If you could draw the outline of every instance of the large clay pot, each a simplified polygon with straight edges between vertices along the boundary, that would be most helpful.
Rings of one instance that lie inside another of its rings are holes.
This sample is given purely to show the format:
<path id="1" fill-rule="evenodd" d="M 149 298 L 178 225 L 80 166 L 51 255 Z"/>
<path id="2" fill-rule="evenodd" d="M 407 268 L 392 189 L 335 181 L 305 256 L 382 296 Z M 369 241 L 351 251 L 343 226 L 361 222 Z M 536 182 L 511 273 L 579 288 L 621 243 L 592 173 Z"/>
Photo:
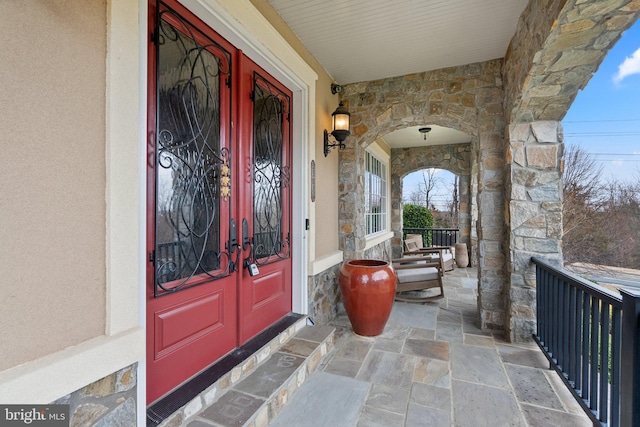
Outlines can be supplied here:
<path id="1" fill-rule="evenodd" d="M 344 263 L 340 271 L 339 282 L 345 310 L 356 334 L 366 336 L 376 336 L 381 334 L 391 313 L 396 289 L 396 278 L 394 270 L 390 263 L 380 260 L 351 260 Z"/>
<path id="2" fill-rule="evenodd" d="M 466 243 L 457 243 L 455 246 L 455 257 L 456 265 L 461 268 L 467 267 L 469 263 L 469 258 L 467 250 L 467 246 Z"/>

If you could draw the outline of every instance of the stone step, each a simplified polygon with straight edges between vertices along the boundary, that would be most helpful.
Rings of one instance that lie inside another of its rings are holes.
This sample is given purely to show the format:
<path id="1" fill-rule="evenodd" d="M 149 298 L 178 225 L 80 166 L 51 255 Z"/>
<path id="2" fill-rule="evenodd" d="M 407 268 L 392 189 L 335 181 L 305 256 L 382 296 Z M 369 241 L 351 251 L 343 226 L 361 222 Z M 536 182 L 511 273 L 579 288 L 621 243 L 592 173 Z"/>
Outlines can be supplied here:
<path id="1" fill-rule="evenodd" d="M 275 417 L 286 404 L 294 393 L 318 366 L 324 357 L 334 349 L 334 328 L 326 326 L 306 326 L 306 318 L 302 318 L 263 347 L 251 355 L 242 363 L 225 375 L 171 416 L 164 420 L 159 427 L 187 426 L 191 427 L 216 426 L 230 427 L 234 426 L 264 427 Z"/>

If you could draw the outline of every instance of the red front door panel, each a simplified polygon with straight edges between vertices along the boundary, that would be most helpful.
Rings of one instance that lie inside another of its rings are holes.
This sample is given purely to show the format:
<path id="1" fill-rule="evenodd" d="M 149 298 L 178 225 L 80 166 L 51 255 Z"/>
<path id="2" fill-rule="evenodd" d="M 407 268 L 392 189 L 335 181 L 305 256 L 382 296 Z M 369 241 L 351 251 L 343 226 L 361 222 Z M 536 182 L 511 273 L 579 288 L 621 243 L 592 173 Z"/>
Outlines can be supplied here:
<path id="1" fill-rule="evenodd" d="M 218 281 L 214 286 L 201 286 L 182 291 L 182 295 L 177 294 L 166 297 L 149 299 L 147 305 L 147 403 L 153 402 L 236 347 L 236 299 L 235 284 L 230 280 L 222 282 Z"/>
<path id="2" fill-rule="evenodd" d="M 239 281 L 239 340 L 243 343 L 291 311 L 292 288 L 290 248 L 291 212 L 291 147 L 290 112 L 291 92 L 249 59 L 243 56 L 240 59 L 240 99 L 252 101 L 240 104 L 239 151 L 240 155 L 239 180 L 242 184 L 238 190 L 240 205 L 238 210 L 240 218 L 247 223 L 253 247 L 243 251 L 243 267 Z M 251 277 L 247 264 L 256 264 L 259 274 Z"/>
<path id="3" fill-rule="evenodd" d="M 291 311 L 291 268 L 290 245 L 291 167 L 290 92 L 213 31 L 175 0 L 157 4 L 151 0 L 149 14 L 148 144 L 147 213 L 147 372 L 147 404 L 156 401 Z M 242 248 L 242 224 L 244 218 L 254 248 Z M 259 274 L 251 277 L 245 262 L 258 264 Z M 234 244 L 233 223 L 237 231 Z M 276 154 L 269 150 L 278 146 Z"/>

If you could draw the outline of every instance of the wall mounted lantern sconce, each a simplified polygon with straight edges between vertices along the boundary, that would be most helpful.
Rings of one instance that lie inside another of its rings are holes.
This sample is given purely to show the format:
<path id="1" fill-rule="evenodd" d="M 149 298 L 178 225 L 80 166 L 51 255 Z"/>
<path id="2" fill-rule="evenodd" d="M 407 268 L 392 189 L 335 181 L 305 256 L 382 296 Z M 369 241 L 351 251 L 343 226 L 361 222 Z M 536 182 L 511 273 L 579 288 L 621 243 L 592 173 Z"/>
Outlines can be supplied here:
<path id="1" fill-rule="evenodd" d="M 329 134 L 327 130 L 324 130 L 324 156 L 327 157 L 331 148 L 337 147 L 343 150 L 346 146 L 343 142 L 350 133 L 349 129 L 350 125 L 350 113 L 344 106 L 342 101 L 340 101 L 339 105 L 332 114 L 332 123 L 333 129 L 331 133 L 336 142 L 334 143 L 329 143 Z"/>

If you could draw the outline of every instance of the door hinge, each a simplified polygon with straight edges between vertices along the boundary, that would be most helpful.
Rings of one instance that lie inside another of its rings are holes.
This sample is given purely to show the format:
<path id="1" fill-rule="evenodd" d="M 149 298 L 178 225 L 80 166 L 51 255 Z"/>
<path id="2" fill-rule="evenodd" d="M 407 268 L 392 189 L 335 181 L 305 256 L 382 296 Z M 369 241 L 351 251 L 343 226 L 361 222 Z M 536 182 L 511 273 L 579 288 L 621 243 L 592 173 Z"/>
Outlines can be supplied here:
<path id="1" fill-rule="evenodd" d="M 229 88 L 233 87 L 232 86 L 231 76 L 228 76 L 226 79 L 226 86 Z"/>
<path id="2" fill-rule="evenodd" d="M 250 96 L 249 94 L 249 98 L 253 101 L 255 101 L 255 91 L 251 91 Z"/>
<path id="3" fill-rule="evenodd" d="M 158 34 L 156 31 L 152 31 L 150 34 L 150 40 L 153 44 L 158 45 Z"/>
<path id="4" fill-rule="evenodd" d="M 149 252 L 148 256 L 149 262 L 150 262 L 155 265 L 155 250 L 153 250 Z"/>

